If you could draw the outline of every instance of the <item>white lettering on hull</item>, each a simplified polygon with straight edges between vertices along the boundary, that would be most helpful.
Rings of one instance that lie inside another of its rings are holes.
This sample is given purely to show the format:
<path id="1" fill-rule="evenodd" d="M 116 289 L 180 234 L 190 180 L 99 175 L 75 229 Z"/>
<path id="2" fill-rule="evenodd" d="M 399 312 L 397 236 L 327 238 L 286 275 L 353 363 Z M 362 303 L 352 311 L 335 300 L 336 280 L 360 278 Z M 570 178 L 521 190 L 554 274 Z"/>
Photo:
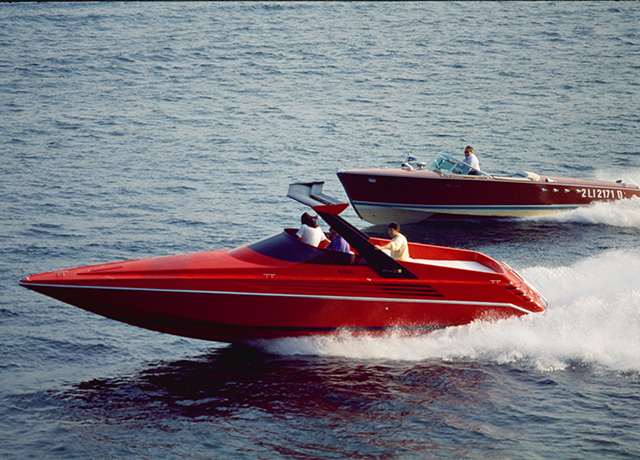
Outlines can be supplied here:
<path id="1" fill-rule="evenodd" d="M 598 199 L 624 199 L 624 192 L 620 190 L 616 191 L 608 189 L 584 188 L 581 192 L 583 198 Z"/>

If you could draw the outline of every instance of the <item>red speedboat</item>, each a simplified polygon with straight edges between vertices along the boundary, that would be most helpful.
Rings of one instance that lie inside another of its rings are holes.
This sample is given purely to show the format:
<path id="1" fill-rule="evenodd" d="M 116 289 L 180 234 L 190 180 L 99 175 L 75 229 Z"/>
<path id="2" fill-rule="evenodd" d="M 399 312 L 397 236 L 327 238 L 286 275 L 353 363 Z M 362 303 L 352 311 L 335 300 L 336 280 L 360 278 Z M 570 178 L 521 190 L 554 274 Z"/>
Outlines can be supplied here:
<path id="1" fill-rule="evenodd" d="M 304 184 L 291 184 L 289 196 L 311 207 L 350 244 L 353 253 L 336 252 L 307 245 L 296 239 L 296 229 L 287 229 L 280 234 L 256 243 L 232 249 L 88 266 L 32 275 L 19 281 L 22 286 L 86 310 L 136 326 L 177 335 L 215 341 L 232 342 L 261 338 L 330 334 L 342 331 L 362 333 L 401 331 L 416 333 L 483 320 L 491 320 L 545 311 L 546 301 L 536 290 L 506 265 L 478 252 L 427 245 L 409 243 L 411 260 L 399 263 L 373 246 L 388 241 L 368 237 L 338 215 L 348 206 L 322 194 L 323 182 Z"/>
<path id="2" fill-rule="evenodd" d="M 508 176 L 490 175 L 445 155 L 438 155 L 429 164 L 417 163 L 416 169 L 407 162 L 398 168 L 357 169 L 338 172 L 338 176 L 355 210 L 361 218 L 375 224 L 381 224 L 393 221 L 404 223 L 418 222 L 435 215 L 495 217 L 519 217 L 543 215 L 587 206 L 595 202 L 610 201 L 640 197 L 640 187 L 619 181 L 613 182 L 540 175 L 532 172 L 523 172 Z"/>

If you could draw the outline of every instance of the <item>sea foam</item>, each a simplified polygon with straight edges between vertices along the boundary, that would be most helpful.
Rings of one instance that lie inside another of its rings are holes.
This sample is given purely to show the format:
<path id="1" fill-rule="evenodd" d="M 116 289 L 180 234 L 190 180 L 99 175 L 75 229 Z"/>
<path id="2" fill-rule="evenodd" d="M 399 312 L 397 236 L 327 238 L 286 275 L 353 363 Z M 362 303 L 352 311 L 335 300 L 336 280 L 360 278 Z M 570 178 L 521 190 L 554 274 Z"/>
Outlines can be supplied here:
<path id="1" fill-rule="evenodd" d="M 595 203 L 589 206 L 573 210 L 551 215 L 532 218 L 527 218 L 528 220 L 583 223 L 588 224 L 600 224 L 620 227 L 640 229 L 640 198 L 636 197 L 617 201 Z"/>
<path id="2" fill-rule="evenodd" d="M 344 357 L 348 358 L 413 361 L 436 360 L 447 362 L 471 360 L 522 366 L 545 372 L 561 371 L 573 367 L 587 366 L 602 372 L 640 373 L 640 287 L 637 281 L 640 277 L 640 251 L 611 251 L 579 261 L 571 266 L 551 268 L 533 266 L 520 271 L 549 300 L 549 307 L 545 314 L 506 319 L 496 322 L 476 322 L 465 326 L 453 327 L 420 336 L 409 337 L 393 334 L 381 337 L 341 335 L 343 336 L 283 339 L 264 342 L 263 347 L 269 352 L 284 355 L 314 355 Z"/>

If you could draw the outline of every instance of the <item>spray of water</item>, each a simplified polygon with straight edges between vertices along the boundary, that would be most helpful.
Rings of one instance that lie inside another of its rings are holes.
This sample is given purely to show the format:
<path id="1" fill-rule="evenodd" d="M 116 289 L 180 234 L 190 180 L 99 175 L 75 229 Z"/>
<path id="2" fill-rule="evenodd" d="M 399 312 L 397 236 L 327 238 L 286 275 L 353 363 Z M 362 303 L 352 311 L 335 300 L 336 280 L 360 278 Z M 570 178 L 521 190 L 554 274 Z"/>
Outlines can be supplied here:
<path id="1" fill-rule="evenodd" d="M 616 182 L 618 180 L 637 186 L 640 185 L 640 169 L 635 167 L 629 167 L 631 168 L 623 169 L 614 168 L 608 169 L 602 169 L 595 171 L 595 175 L 594 175 L 597 180 L 603 180 L 612 182 Z"/>
<path id="2" fill-rule="evenodd" d="M 587 207 L 573 210 L 554 215 L 532 218 L 532 220 L 562 222 L 572 222 L 590 224 L 599 224 L 629 228 L 636 228 L 640 229 L 640 198 L 636 197 L 628 199 L 611 202 L 605 202 L 595 203 Z"/>
<path id="3" fill-rule="evenodd" d="M 580 261 L 571 266 L 554 268 L 534 267 L 522 270 L 522 274 L 546 296 L 550 303 L 548 311 L 543 315 L 531 315 L 491 323 L 480 322 L 458 327 L 453 327 L 416 337 L 393 335 L 383 337 L 349 336 L 285 339 L 266 342 L 264 346 L 268 352 L 286 355 L 303 354 L 354 358 L 414 361 L 428 360 L 457 361 L 473 360 L 503 364 L 516 364 L 547 372 L 559 371 L 575 366 L 587 366 L 607 372 L 640 373 L 640 251 L 610 251 Z"/>

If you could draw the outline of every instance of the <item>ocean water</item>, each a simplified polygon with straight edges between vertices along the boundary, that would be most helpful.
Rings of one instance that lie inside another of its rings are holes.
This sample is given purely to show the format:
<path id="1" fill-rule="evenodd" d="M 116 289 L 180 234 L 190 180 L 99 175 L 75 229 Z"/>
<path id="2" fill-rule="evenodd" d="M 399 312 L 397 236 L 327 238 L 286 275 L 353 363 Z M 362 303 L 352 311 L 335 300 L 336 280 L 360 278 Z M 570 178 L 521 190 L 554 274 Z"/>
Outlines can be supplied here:
<path id="1" fill-rule="evenodd" d="M 508 263 L 538 288 L 551 304 L 545 315 L 447 329 L 419 337 L 278 339 L 238 346 L 173 337 L 113 322 L 18 287 L 17 280 L 26 274 L 88 264 L 239 246 L 297 225 L 302 207 L 285 196 L 289 182 L 324 179 L 326 194 L 346 199 L 335 173 L 339 169 L 400 164 L 408 154 L 426 161 L 438 152 L 461 156 L 465 145 L 473 145 L 484 170 L 498 173 L 518 170 L 640 183 L 640 4 L 636 2 L 408 3 L 24 3 L 0 5 L 0 435 L 0 458 L 364 459 L 640 459 L 640 200 L 603 204 L 542 219 L 437 221 L 403 227 L 410 240 L 479 250 Z M 347 210 L 346 217 L 371 236 L 385 234 Z"/>

